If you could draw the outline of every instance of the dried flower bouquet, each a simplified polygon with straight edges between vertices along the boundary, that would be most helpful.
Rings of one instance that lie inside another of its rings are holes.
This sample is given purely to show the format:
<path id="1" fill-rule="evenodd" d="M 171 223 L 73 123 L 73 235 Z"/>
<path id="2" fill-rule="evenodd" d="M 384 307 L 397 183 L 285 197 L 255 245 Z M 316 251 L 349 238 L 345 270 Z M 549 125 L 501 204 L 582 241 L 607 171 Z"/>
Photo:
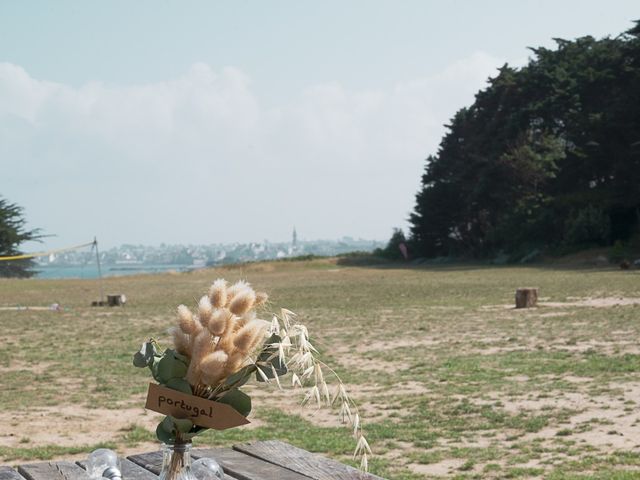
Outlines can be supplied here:
<path id="1" fill-rule="evenodd" d="M 186 306 L 180 305 L 177 310 L 178 324 L 169 330 L 173 340 L 173 347 L 161 351 L 160 345 L 153 339 L 144 343 L 133 359 L 134 366 L 149 368 L 154 379 L 162 386 L 188 394 L 228 405 L 245 417 L 251 412 L 251 398 L 240 389 L 255 374 L 257 381 L 273 384 L 282 389 L 280 377 L 291 372 L 291 387 L 307 389 L 302 404 L 315 404 L 318 408 L 335 406 L 339 408 L 341 421 L 350 425 L 357 442 L 353 458 L 359 458 L 362 470 L 366 470 L 371 451 L 362 431 L 362 427 L 357 408 L 337 374 L 317 358 L 317 351 L 310 342 L 307 327 L 296 321 L 294 312 L 284 309 L 269 322 L 257 318 L 256 308 L 264 306 L 268 298 L 264 292 L 255 292 L 248 283 L 240 281 L 230 286 L 224 279 L 217 279 L 200 300 L 195 314 Z M 166 444 L 188 443 L 196 435 L 208 428 L 194 424 L 190 419 L 167 416 L 159 424 L 156 431 L 158 439 Z M 330 393 L 324 372 L 330 373 L 337 381 L 334 394 Z"/>

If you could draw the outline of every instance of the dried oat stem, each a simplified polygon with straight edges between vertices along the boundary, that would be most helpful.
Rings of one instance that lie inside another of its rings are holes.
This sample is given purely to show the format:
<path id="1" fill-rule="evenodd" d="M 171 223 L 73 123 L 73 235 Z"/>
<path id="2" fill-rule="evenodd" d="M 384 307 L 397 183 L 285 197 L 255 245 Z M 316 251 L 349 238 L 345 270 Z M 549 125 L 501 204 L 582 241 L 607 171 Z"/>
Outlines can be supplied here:
<path id="1" fill-rule="evenodd" d="M 372 453 L 365 436 L 358 407 L 354 399 L 348 394 L 344 383 L 337 372 L 316 356 L 318 352 L 309 340 L 308 331 L 305 325 L 291 322 L 295 317 L 295 313 L 282 309 L 280 318 L 284 325 L 281 329 L 276 315 L 275 314 L 270 329 L 270 333 L 280 333 L 282 340 L 277 346 L 277 352 L 272 355 L 279 355 L 282 360 L 291 349 L 296 352 L 285 361 L 292 373 L 292 385 L 302 387 L 313 379 L 312 384 L 302 401 L 302 405 L 310 404 L 315 400 L 318 409 L 324 405 L 331 408 L 339 400 L 341 422 L 351 424 L 353 436 L 356 440 L 356 446 L 353 457 L 360 459 L 360 469 L 366 472 L 368 468 L 368 458 Z M 332 399 L 324 376 L 323 369 L 330 373 L 339 382 Z"/>

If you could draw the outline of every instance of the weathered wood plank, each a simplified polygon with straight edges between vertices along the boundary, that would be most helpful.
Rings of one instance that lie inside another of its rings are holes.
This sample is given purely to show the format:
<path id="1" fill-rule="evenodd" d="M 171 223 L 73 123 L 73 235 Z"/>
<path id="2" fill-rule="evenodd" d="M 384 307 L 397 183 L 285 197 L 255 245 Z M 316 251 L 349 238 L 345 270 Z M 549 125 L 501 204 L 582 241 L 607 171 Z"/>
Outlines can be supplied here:
<path id="1" fill-rule="evenodd" d="M 46 462 L 19 466 L 18 472 L 28 480 L 90 480 L 88 474 L 79 466 L 71 462 Z"/>
<path id="2" fill-rule="evenodd" d="M 128 480 L 158 480 L 158 475 L 125 458 L 120 458 L 121 466 L 121 472 L 124 478 Z M 86 470 L 86 461 L 83 460 L 76 463 L 81 467 Z"/>
<path id="3" fill-rule="evenodd" d="M 4 466 L 0 466 L 0 480 L 24 480 L 24 477 L 23 477 L 14 469 L 10 467 Z"/>
<path id="4" fill-rule="evenodd" d="M 209 457 L 213 458 L 221 465 L 225 472 L 238 480 L 309 480 L 310 477 L 293 471 L 275 464 L 264 461 L 260 459 L 229 448 L 221 448 L 217 449 L 196 449 L 192 451 L 193 458 Z"/>
<path id="5" fill-rule="evenodd" d="M 382 478 L 372 474 L 364 473 L 357 469 L 320 455 L 312 453 L 281 441 L 272 440 L 268 441 L 259 441 L 233 446 L 235 450 L 239 451 L 286 468 L 307 476 L 315 480 L 373 480 Z"/>
<path id="6" fill-rule="evenodd" d="M 163 459 L 163 453 L 160 451 L 142 454 L 141 454 L 128 457 L 132 462 L 136 464 L 141 468 L 145 469 L 157 475 L 160 473 Z M 225 472 L 224 480 L 238 480 L 237 478 Z M 208 455 L 192 455 L 193 459 Z M 221 464 L 223 471 L 225 467 Z M 192 449 L 192 453 L 196 452 Z M 128 478 L 125 474 L 124 478 Z"/>
<path id="7" fill-rule="evenodd" d="M 144 469 L 149 471 L 157 475 L 160 473 L 162 467 L 163 457 L 163 451 L 155 451 L 151 452 L 142 454 L 134 455 L 127 457 L 133 463 L 138 465 Z"/>
<path id="8" fill-rule="evenodd" d="M 203 455 L 202 452 L 206 450 L 201 449 L 197 449 L 192 451 L 193 455 L 192 454 L 193 461 L 194 461 L 200 458 L 212 458 L 217 461 L 218 460 L 214 457 L 209 455 Z M 223 480 L 239 480 L 239 477 L 232 476 L 229 472 L 225 470 L 224 466 L 222 463 L 218 462 L 221 467 L 223 468 L 224 474 Z"/>

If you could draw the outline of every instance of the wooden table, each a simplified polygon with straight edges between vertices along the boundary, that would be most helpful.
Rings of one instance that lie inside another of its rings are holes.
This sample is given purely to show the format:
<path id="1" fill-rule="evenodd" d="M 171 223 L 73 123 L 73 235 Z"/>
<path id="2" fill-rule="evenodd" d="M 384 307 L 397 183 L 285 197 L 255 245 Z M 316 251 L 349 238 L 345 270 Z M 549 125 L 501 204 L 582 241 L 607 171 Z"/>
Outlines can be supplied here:
<path id="1" fill-rule="evenodd" d="M 214 458 L 225 470 L 225 480 L 373 480 L 382 478 L 371 474 L 365 474 L 352 467 L 279 441 L 259 441 L 236 445 L 231 448 L 220 448 L 210 449 L 196 448 L 191 451 L 193 459 L 204 457 Z M 84 462 L 59 461 L 24 464 L 15 468 L 0 466 L 0 480 L 86 480 L 90 478 L 84 468 Z M 157 480 L 162 464 L 162 451 L 156 451 L 122 458 L 122 466 L 123 480 Z"/>

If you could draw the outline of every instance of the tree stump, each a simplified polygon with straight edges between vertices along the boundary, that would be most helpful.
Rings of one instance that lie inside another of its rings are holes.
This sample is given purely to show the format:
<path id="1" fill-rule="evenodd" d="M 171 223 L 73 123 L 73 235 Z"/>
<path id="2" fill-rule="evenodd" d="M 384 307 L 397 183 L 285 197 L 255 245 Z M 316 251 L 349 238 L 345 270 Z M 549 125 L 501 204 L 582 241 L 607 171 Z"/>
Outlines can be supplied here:
<path id="1" fill-rule="evenodd" d="M 120 294 L 115 294 L 117 295 L 107 295 L 107 305 L 111 307 L 116 306 L 123 306 L 125 301 L 124 299 L 124 295 Z"/>
<path id="2" fill-rule="evenodd" d="M 516 291 L 515 298 L 516 308 L 528 308 L 537 306 L 538 292 L 538 288 L 518 288 Z"/>

